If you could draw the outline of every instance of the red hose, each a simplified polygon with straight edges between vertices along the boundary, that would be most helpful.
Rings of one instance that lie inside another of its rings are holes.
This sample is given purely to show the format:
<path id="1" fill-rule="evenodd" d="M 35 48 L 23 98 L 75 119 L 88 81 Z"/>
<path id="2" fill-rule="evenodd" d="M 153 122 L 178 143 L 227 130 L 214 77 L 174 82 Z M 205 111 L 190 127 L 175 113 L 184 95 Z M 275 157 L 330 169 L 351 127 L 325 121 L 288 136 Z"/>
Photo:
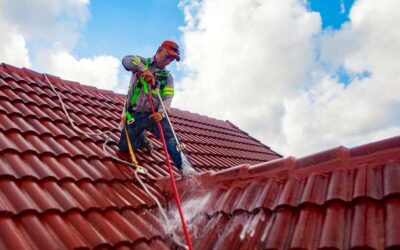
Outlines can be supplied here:
<path id="1" fill-rule="evenodd" d="M 185 237 L 190 250 L 192 250 L 193 249 L 185 221 L 184 215 L 182 210 L 180 201 L 175 181 L 173 174 L 172 167 L 170 161 L 169 155 L 167 149 L 162 127 L 159 120 L 157 123 L 157 125 L 160 133 L 160 137 L 162 141 L 164 153 L 165 153 L 167 163 L 169 171 L 170 176 L 170 180 L 173 188 L 175 200 L 177 205 L 181 220 L 181 221 L 183 228 Z M 155 109 L 152 101 L 150 88 L 147 94 L 147 95 L 151 108 L 153 114 L 155 113 Z"/>

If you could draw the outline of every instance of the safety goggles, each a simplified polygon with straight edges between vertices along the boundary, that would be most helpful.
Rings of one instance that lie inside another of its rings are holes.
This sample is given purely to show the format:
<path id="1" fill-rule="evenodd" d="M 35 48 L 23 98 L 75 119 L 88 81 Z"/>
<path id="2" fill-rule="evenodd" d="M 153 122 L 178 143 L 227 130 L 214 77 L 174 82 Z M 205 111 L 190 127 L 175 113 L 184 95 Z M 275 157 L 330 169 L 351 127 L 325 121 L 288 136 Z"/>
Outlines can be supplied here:
<path id="1" fill-rule="evenodd" d="M 169 47 L 168 45 L 168 47 L 179 55 L 180 54 L 179 49 L 180 48 L 175 47 L 170 45 Z"/>

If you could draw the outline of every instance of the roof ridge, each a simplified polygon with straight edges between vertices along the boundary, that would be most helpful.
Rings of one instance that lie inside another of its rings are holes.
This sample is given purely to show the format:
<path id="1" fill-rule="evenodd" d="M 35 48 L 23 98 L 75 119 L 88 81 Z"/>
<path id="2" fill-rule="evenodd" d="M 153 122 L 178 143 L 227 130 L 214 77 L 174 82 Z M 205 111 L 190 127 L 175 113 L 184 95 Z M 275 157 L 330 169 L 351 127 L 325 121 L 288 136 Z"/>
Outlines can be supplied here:
<path id="1" fill-rule="evenodd" d="M 367 202 L 378 203 L 381 201 L 388 202 L 391 200 L 395 199 L 400 195 L 396 194 L 390 194 L 384 196 L 380 199 L 376 199 L 372 197 L 363 196 L 361 197 L 355 197 L 349 200 L 337 199 L 329 199 L 324 201 L 320 204 L 316 202 L 312 201 L 308 201 L 300 202 L 297 204 L 275 204 L 261 205 L 256 207 L 252 207 L 248 210 L 240 207 L 228 211 L 223 208 L 220 208 L 212 212 L 208 211 L 204 211 L 196 214 L 193 220 L 196 220 L 196 217 L 205 216 L 211 218 L 221 215 L 229 217 L 233 217 L 242 214 L 253 215 L 257 214 L 261 210 L 267 211 L 270 213 L 275 213 L 284 209 L 288 209 L 295 210 L 296 208 L 307 207 L 311 207 L 321 209 L 332 204 L 340 204 L 344 206 L 351 204 L 363 203 Z"/>
<path id="2" fill-rule="evenodd" d="M 87 84 L 83 84 L 77 81 L 70 80 L 61 78 L 61 77 L 56 76 L 49 73 L 40 73 L 31 69 L 24 67 L 20 68 L 6 63 L 1 63 L 1 67 L 8 71 L 7 73 L 13 73 L 11 72 L 17 73 L 21 75 L 28 76 L 35 76 L 39 77 L 42 81 L 48 85 L 49 85 L 46 80 L 45 81 L 44 75 L 48 75 L 47 76 L 56 87 L 61 85 L 67 86 L 78 87 L 84 90 L 87 90 L 94 91 L 100 94 L 106 94 L 121 97 L 125 95 L 121 94 L 120 94 L 111 90 L 108 90 L 95 87 Z"/>
<path id="3" fill-rule="evenodd" d="M 290 156 L 264 162 L 253 165 L 247 164 L 243 164 L 239 165 L 219 171 L 208 171 L 194 177 L 199 179 L 200 182 L 210 184 L 231 181 L 250 180 L 256 178 L 288 179 L 292 177 L 299 179 L 303 179 L 308 177 L 313 174 L 320 174 L 332 172 L 336 169 L 354 169 L 366 164 L 372 164 L 371 159 L 371 154 L 375 157 L 389 161 L 395 157 L 399 157 L 400 149 L 400 136 L 390 138 L 350 148 L 340 146 L 298 158 Z M 157 183 L 161 190 L 169 190 L 167 178 L 160 178 Z M 187 180 L 181 178 L 176 185 L 180 186 L 185 186 Z"/>

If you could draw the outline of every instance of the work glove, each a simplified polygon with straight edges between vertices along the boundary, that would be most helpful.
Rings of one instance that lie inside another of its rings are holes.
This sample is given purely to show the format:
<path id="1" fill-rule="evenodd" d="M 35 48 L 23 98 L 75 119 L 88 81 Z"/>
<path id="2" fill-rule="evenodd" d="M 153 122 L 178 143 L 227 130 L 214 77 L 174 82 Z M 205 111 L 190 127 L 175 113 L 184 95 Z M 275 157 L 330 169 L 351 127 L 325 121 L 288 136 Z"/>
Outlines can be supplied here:
<path id="1" fill-rule="evenodd" d="M 181 143 L 177 145 L 176 148 L 178 152 L 183 152 L 184 151 L 186 147 L 184 143 Z"/>
<path id="2" fill-rule="evenodd" d="M 163 112 L 156 112 L 148 117 L 152 118 L 150 119 L 154 119 L 152 120 L 157 123 L 158 122 L 159 122 L 163 119 L 164 115 Z"/>
<path id="3" fill-rule="evenodd" d="M 147 84 L 150 84 L 150 86 L 154 86 L 155 84 L 155 80 L 154 76 L 150 71 L 149 69 L 145 69 L 142 73 L 142 75 Z"/>

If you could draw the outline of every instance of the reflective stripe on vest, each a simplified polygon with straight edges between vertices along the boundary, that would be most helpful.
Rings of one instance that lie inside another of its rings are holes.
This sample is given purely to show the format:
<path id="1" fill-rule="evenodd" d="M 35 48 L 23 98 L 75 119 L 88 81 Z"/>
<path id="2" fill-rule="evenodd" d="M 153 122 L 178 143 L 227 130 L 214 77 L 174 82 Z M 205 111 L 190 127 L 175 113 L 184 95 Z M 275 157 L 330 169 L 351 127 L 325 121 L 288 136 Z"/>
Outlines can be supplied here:
<path id="1" fill-rule="evenodd" d="M 165 70 L 160 71 L 158 76 L 162 79 L 158 79 L 160 80 L 160 86 L 159 90 L 160 96 L 173 95 L 174 91 L 173 88 L 168 87 L 164 87 L 166 86 L 169 74 L 169 71 Z"/>
<path id="2" fill-rule="evenodd" d="M 161 96 L 174 95 L 174 88 L 168 87 L 166 87 L 162 90 L 161 95 Z"/>
<path id="3" fill-rule="evenodd" d="M 140 59 L 136 54 L 135 56 L 135 60 L 131 60 L 130 62 L 135 66 L 138 66 L 139 61 L 140 63 Z"/>

